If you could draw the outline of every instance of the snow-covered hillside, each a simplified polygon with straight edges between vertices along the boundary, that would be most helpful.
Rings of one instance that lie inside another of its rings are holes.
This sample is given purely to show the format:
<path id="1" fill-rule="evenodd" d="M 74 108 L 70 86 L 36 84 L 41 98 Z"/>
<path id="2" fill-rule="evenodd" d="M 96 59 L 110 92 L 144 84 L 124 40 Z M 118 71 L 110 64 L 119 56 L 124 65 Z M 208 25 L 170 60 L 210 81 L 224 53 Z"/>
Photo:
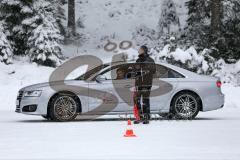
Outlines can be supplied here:
<path id="1" fill-rule="evenodd" d="M 136 28 L 142 25 L 146 26 L 153 29 L 157 29 L 158 22 L 161 14 L 161 7 L 163 1 L 155 0 L 116 0 L 112 1 L 106 0 L 76 0 L 76 18 L 77 22 L 82 21 L 84 28 L 77 27 L 78 33 L 84 33 L 85 41 L 81 43 L 76 42 L 77 45 L 64 46 L 64 54 L 70 57 L 74 56 L 83 52 L 98 52 L 93 54 L 99 54 L 99 52 L 105 52 L 102 50 L 93 50 L 95 49 L 99 49 L 98 47 L 106 44 L 108 39 L 118 43 L 124 40 L 132 40 L 132 35 Z M 185 4 L 186 0 L 174 0 L 180 20 L 180 24 L 183 29 L 186 23 L 187 14 L 187 10 Z M 64 7 L 67 15 L 67 5 Z M 69 48 L 71 51 L 70 53 Z"/>
<path id="2" fill-rule="evenodd" d="M 0 110 L 9 110 L 13 111 L 15 107 L 15 100 L 19 89 L 20 89 L 26 86 L 38 83 L 48 82 L 51 74 L 54 70 L 54 68 L 49 67 L 39 66 L 35 63 L 31 64 L 27 62 L 20 62 L 19 60 L 15 60 L 13 65 L 5 65 L 1 63 L 0 64 L 0 88 L 2 92 L 0 92 L 0 99 L 1 103 L 0 106 Z M 86 66 L 81 66 L 69 74 L 66 79 L 73 79 L 86 72 Z"/>

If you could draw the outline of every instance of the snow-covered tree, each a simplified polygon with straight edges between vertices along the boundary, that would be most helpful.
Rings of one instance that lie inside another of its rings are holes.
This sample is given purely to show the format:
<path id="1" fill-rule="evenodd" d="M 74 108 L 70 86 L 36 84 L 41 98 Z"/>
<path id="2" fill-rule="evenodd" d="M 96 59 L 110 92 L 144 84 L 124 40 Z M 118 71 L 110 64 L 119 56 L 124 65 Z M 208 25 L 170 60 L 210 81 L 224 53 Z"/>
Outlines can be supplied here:
<path id="1" fill-rule="evenodd" d="M 3 27 L 0 21 L 0 62 L 5 62 L 3 63 L 7 64 L 11 63 L 12 52 L 12 48 L 4 32 Z"/>
<path id="2" fill-rule="evenodd" d="M 186 2 L 188 9 L 188 15 L 187 24 L 183 38 L 185 42 L 188 41 L 198 49 L 196 50 L 202 50 L 205 48 L 211 49 L 211 56 L 217 59 L 223 58 L 226 62 L 231 63 L 236 62 L 240 57 L 240 22 L 240 1 L 238 0 L 194 0 L 190 0 Z"/>
<path id="3" fill-rule="evenodd" d="M 62 35 L 60 34 L 60 30 L 58 26 L 57 22 L 54 16 L 54 9 L 50 2 L 49 2 L 45 0 L 39 0 L 35 2 L 34 3 L 33 8 L 36 13 L 37 18 L 36 19 L 39 23 L 37 27 L 33 30 L 29 38 L 28 39 L 28 46 L 29 50 L 27 50 L 27 52 L 31 59 L 31 61 L 35 62 L 42 65 L 52 66 L 54 67 L 60 64 L 63 57 L 61 50 L 60 44 L 63 39 Z"/>
<path id="4" fill-rule="evenodd" d="M 26 44 L 28 37 L 31 32 L 31 29 L 35 26 L 32 26 L 31 21 L 25 19 L 27 19 L 33 17 L 33 11 L 31 5 L 32 7 L 33 0 L 2 0 L 0 4 L 0 10 L 1 14 L 0 15 L 0 19 L 4 20 L 6 24 L 6 30 L 10 33 L 7 38 L 9 39 L 12 45 L 13 49 L 13 53 L 16 55 L 24 54 L 26 49 L 27 49 L 27 44 Z"/>
<path id="5" fill-rule="evenodd" d="M 154 56 L 153 58 L 157 61 L 160 61 L 166 63 L 166 62 L 180 67 L 189 70 L 196 72 L 200 74 L 210 74 L 213 69 L 213 65 L 211 60 L 206 58 L 209 56 L 207 50 L 204 50 L 200 52 L 197 52 L 193 46 L 190 47 L 185 50 L 177 47 L 175 50 L 170 50 L 172 49 L 172 45 L 173 44 L 169 43 L 161 50 L 159 51 L 155 51 Z"/>
<path id="6" fill-rule="evenodd" d="M 133 32 L 132 37 L 136 42 L 137 46 L 146 45 L 151 48 L 157 47 L 161 47 L 165 46 L 161 43 L 163 43 L 160 39 L 159 41 L 157 33 L 154 29 L 148 28 L 148 27 L 144 25 L 141 25 L 137 27 L 136 28 L 135 32 Z"/>
<path id="7" fill-rule="evenodd" d="M 68 0 L 68 33 L 67 33 L 69 37 L 74 36 L 75 36 L 76 32 L 76 28 L 75 15 L 75 0 Z"/>
<path id="8" fill-rule="evenodd" d="M 75 43 L 79 44 L 83 42 L 82 41 L 85 37 L 85 35 L 81 33 L 78 33 L 76 29 L 77 25 L 76 27 L 75 10 L 75 2 L 76 4 L 75 0 L 68 0 L 68 8 L 67 25 L 67 30 L 65 36 L 65 44 Z"/>
<path id="9" fill-rule="evenodd" d="M 179 18 L 177 14 L 175 3 L 174 4 L 173 0 L 164 0 L 162 5 L 162 9 L 160 19 L 158 24 L 160 35 L 165 34 L 166 34 L 170 35 L 180 31 L 181 30 Z"/>
<path id="10" fill-rule="evenodd" d="M 49 55 L 53 54 L 61 57 L 61 51 L 59 46 L 62 39 L 61 34 L 65 34 L 65 30 L 62 24 L 62 20 L 65 18 L 63 7 L 62 9 L 62 4 L 65 3 L 65 0 L 17 0 L 2 0 L 0 4 L 0 20 L 4 20 L 6 24 L 6 28 L 5 29 L 7 33 L 7 38 L 13 49 L 13 55 L 30 54 L 31 60 L 36 61 L 36 54 L 41 53 L 46 53 L 47 57 L 51 57 L 55 61 L 51 65 L 52 67 L 58 60 Z M 48 47 L 42 48 L 37 48 L 40 43 L 40 38 L 37 37 L 44 37 L 44 41 L 48 44 Z M 50 63 L 43 62 L 37 61 L 41 64 L 50 65 Z M 49 61 L 49 58 L 48 58 L 44 61 Z M 33 53 L 34 50 L 37 53 Z M 48 49 L 53 48 L 55 49 Z"/>
<path id="11" fill-rule="evenodd" d="M 214 36 L 218 35 L 216 36 L 220 35 L 221 19 L 222 15 L 221 17 L 222 13 L 221 14 L 222 5 L 221 0 L 211 0 L 211 27 L 212 37 L 216 37 Z"/>
<path id="12" fill-rule="evenodd" d="M 222 21 L 221 36 L 219 39 L 218 45 L 216 46 L 219 50 L 220 51 L 220 55 L 226 62 L 231 63 L 235 62 L 239 59 L 240 59 L 240 13 L 240 1 L 238 0 L 224 0 L 223 3 L 223 14 L 224 16 Z"/>
<path id="13" fill-rule="evenodd" d="M 186 25 L 183 37 L 185 37 L 185 40 L 190 42 L 191 44 L 196 46 L 196 48 L 201 50 L 205 48 L 206 47 L 210 47 L 209 44 L 210 22 L 210 0 L 188 0 L 186 3 L 188 10 L 187 27 Z"/>
<path id="14" fill-rule="evenodd" d="M 64 35 L 66 34 L 66 28 L 65 28 L 63 23 L 65 23 L 62 21 L 66 20 L 65 9 L 64 11 L 63 4 L 64 6 L 67 2 L 67 0 L 47 0 L 52 4 L 50 5 L 54 5 L 53 10 L 54 17 L 56 18 L 56 23 L 57 21 L 58 26 L 60 29 L 61 34 Z"/>

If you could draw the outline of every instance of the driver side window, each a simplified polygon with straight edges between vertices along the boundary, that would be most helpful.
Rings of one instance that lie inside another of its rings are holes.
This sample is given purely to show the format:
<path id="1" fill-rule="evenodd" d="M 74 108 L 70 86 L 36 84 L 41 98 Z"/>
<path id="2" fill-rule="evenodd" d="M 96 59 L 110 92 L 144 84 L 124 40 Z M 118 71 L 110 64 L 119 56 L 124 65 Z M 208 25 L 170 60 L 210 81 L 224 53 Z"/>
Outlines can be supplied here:
<path id="1" fill-rule="evenodd" d="M 120 80 L 129 79 L 133 78 L 133 74 L 131 65 L 127 64 L 122 64 L 124 65 L 115 66 L 106 71 L 105 71 L 100 75 L 104 75 L 102 76 L 106 77 L 106 80 Z"/>
<path id="2" fill-rule="evenodd" d="M 156 65 L 156 73 L 154 74 L 154 78 L 184 78 L 184 76 L 177 72 L 171 69 L 161 65 Z"/>
<path id="3" fill-rule="evenodd" d="M 116 75 L 115 72 L 116 74 L 116 69 L 111 69 L 113 70 L 109 70 L 103 74 L 102 74 L 106 79 L 107 80 L 111 80 L 116 79 Z"/>

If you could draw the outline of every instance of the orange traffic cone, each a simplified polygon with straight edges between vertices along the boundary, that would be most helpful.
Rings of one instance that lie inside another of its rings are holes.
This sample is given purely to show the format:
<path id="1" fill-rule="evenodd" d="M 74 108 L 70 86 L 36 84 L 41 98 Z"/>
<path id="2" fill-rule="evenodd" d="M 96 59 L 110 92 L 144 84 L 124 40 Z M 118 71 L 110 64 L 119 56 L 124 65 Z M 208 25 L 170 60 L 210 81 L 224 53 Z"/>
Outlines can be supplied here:
<path id="1" fill-rule="evenodd" d="M 128 124 L 126 132 L 124 136 L 125 137 L 136 137 L 136 136 L 133 131 L 132 127 L 131 120 L 128 120 Z"/>

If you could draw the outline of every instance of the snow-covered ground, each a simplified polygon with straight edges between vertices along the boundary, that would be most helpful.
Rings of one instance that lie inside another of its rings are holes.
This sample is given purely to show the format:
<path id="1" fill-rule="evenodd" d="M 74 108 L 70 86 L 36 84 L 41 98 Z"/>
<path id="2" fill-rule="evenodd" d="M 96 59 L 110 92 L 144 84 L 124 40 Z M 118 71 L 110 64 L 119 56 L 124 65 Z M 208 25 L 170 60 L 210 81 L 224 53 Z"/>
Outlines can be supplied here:
<path id="1" fill-rule="evenodd" d="M 239 137 L 240 133 L 240 101 L 239 97 L 240 93 L 240 87 L 235 87 L 228 84 L 224 84 L 222 89 L 226 97 L 225 107 L 220 110 L 204 113 L 200 113 L 197 119 L 192 121 L 170 121 L 161 119 L 152 121 L 149 125 L 133 125 L 137 138 L 124 138 L 123 136 L 127 126 L 126 120 L 120 119 L 116 116 L 104 116 L 94 121 L 82 121 L 78 120 L 74 122 L 64 123 L 59 123 L 47 121 L 40 117 L 34 116 L 29 116 L 15 113 L 15 100 L 19 89 L 28 85 L 47 81 L 54 68 L 45 67 L 34 64 L 30 64 L 21 58 L 14 61 L 14 65 L 5 65 L 0 62 L 0 155 L 0 159 L 175 159 L 189 160 L 200 159 L 240 159 L 240 141 Z M 78 55 L 91 54 L 103 59 L 104 56 L 104 61 L 111 61 L 112 56 L 119 53 L 126 52 L 132 57 L 136 56 L 136 52 L 134 42 L 132 48 L 128 51 L 123 51 L 118 48 L 112 52 L 107 52 L 103 50 L 103 46 L 110 40 L 118 44 L 122 41 L 132 39 L 132 34 L 139 25 L 143 25 L 156 30 L 161 12 L 161 7 L 162 1 L 156 0 L 116 0 L 112 1 L 108 0 L 76 0 L 76 20 L 81 19 L 85 28 L 77 28 L 79 33 L 84 33 L 85 42 L 62 46 L 64 55 L 68 57 L 74 57 Z M 180 24 L 183 29 L 185 24 L 187 11 L 184 5 L 185 0 L 174 0 L 180 20 Z M 237 65 L 227 65 L 220 76 L 225 77 L 224 81 L 228 82 L 234 78 L 228 72 L 238 74 Z M 83 72 L 85 68 L 81 68 L 73 72 L 68 78 L 72 78 L 76 77 Z M 65 7 L 67 13 L 67 4 Z"/>
<path id="2" fill-rule="evenodd" d="M 126 127 L 126 121 L 120 120 L 116 117 L 109 120 L 106 116 L 96 121 L 80 121 L 65 123 L 57 123 L 44 120 L 40 117 L 31 116 L 27 116 L 15 113 L 13 110 L 9 111 L 0 111 L 0 159 L 67 159 L 67 158 L 74 159 L 142 159 L 209 159 L 240 159 L 240 154 L 239 150 L 240 144 L 239 136 L 240 132 L 239 124 L 240 126 L 240 105 L 238 97 L 240 93 L 240 88 L 234 88 L 230 86 L 224 86 L 223 90 L 227 97 L 226 105 L 224 109 L 216 111 L 204 113 L 200 113 L 197 119 L 192 121 L 173 121 L 161 120 L 151 121 L 150 125 L 134 125 L 134 131 L 138 138 L 123 138 Z"/>
<path id="3" fill-rule="evenodd" d="M 127 122 L 115 119 L 107 122 L 105 117 L 97 121 L 79 121 L 67 123 L 57 123 L 45 121 L 41 117 L 27 116 L 8 111 L 1 111 L 0 122 L 1 131 L 0 132 L 0 159 L 174 159 L 191 160 L 200 159 L 225 159 L 238 160 L 240 157 L 239 149 L 240 145 L 239 133 L 240 135 L 240 120 L 239 116 L 240 112 L 239 105 L 237 109 L 229 106 L 221 110 L 207 113 L 201 113 L 195 121 L 169 121 L 165 120 L 153 121 L 148 125 L 134 125 L 134 130 L 137 138 L 123 138 Z"/>
<path id="4" fill-rule="evenodd" d="M 53 70 L 53 68 L 39 66 L 23 62 L 16 61 L 13 65 L 4 65 L 0 63 L 0 86 L 1 90 L 0 95 L 0 159 L 107 159 L 180 159 L 184 160 L 189 159 L 240 159 L 240 141 L 239 137 L 240 133 L 240 102 L 239 98 L 240 92 L 240 88 L 225 84 L 222 89 L 226 96 L 226 100 L 225 107 L 221 110 L 203 113 L 200 113 L 197 119 L 192 121 L 179 121 L 157 120 L 152 121 L 149 125 L 133 125 L 137 138 L 124 138 L 123 136 L 127 126 L 127 122 L 116 117 L 105 116 L 95 121 L 78 121 L 66 123 L 59 123 L 47 121 L 40 117 L 30 116 L 15 113 L 15 100 L 18 89 L 30 84 L 47 81 L 49 76 Z M 72 76 L 76 75 L 81 72 L 75 72 Z"/>

